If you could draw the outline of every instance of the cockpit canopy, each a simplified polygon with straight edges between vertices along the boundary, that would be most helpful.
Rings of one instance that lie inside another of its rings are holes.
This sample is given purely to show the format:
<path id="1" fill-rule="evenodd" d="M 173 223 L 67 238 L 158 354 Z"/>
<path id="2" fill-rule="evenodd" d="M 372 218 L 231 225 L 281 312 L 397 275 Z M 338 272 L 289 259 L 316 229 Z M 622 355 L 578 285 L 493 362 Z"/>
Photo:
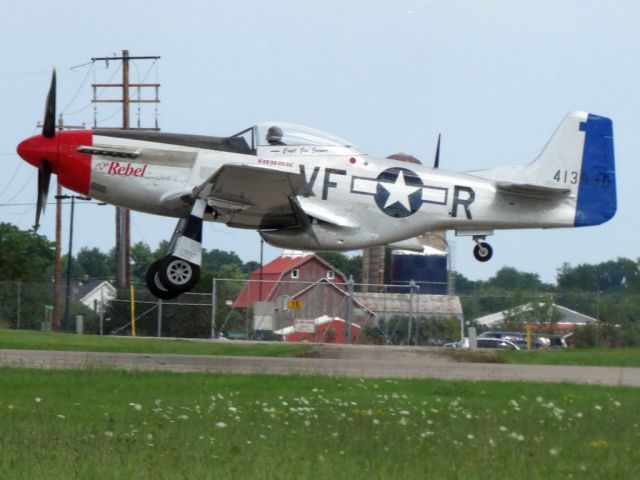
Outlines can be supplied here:
<path id="1" fill-rule="evenodd" d="M 297 147 L 333 147 L 341 150 L 345 149 L 355 153 L 360 153 L 359 149 L 349 142 L 327 133 L 309 127 L 283 122 L 264 122 L 242 131 L 228 138 L 232 144 L 246 144 L 251 150 L 256 151 L 257 147 L 267 147 L 277 145 Z M 273 136 L 274 132 L 278 134 Z"/>

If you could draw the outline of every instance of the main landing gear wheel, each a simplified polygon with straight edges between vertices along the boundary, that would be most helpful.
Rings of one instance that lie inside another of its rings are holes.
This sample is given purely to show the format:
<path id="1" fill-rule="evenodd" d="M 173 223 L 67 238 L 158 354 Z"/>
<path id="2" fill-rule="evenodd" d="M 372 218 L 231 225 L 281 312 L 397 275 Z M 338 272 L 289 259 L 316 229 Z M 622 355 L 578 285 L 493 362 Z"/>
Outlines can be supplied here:
<path id="1" fill-rule="evenodd" d="M 159 270 L 164 259 L 160 259 L 152 264 L 147 270 L 146 277 L 146 282 L 148 290 L 156 297 L 163 300 L 169 300 L 178 296 L 182 292 L 171 292 L 160 282 L 159 275 Z"/>
<path id="2" fill-rule="evenodd" d="M 158 276 L 160 284 L 164 286 L 170 292 L 184 293 L 192 289 L 200 278 L 200 267 L 183 259 L 170 255 L 163 259 L 159 269 Z"/>
<path id="3" fill-rule="evenodd" d="M 490 260 L 493 254 L 493 249 L 488 243 L 484 242 L 478 242 L 474 248 L 473 252 L 474 256 L 478 261 L 482 262 L 486 262 Z"/>

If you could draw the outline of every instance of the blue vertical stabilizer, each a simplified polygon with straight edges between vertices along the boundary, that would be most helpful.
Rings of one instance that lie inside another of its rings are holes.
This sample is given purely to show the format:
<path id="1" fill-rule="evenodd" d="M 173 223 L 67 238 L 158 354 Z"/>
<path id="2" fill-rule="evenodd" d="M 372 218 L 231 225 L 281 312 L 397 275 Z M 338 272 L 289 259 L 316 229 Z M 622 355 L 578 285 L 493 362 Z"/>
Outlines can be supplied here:
<path id="1" fill-rule="evenodd" d="M 612 123 L 610 119 L 591 114 L 589 114 L 586 122 L 580 123 L 580 130 L 585 132 L 584 146 L 577 199 L 575 219 L 575 227 L 597 225 L 606 222 L 614 216 L 617 206 Z"/>

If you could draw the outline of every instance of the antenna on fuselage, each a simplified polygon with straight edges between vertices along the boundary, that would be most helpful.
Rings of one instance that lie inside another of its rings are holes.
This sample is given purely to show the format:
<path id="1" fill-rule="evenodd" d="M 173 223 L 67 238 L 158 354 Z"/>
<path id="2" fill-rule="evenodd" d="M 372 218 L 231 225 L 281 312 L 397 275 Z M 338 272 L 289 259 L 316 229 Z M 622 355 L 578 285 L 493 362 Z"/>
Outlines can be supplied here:
<path id="1" fill-rule="evenodd" d="M 437 144 L 433 168 L 438 170 L 439 166 L 440 148 L 441 139 L 441 135 L 439 132 L 438 137 Z"/>

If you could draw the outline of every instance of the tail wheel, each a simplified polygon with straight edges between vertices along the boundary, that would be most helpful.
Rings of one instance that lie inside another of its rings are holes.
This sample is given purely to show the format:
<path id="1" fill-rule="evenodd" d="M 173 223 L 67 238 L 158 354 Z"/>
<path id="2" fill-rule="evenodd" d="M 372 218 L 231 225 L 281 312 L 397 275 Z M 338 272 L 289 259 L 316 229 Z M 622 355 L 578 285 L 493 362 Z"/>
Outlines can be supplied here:
<path id="1" fill-rule="evenodd" d="M 474 256 L 477 260 L 481 262 L 485 262 L 489 261 L 492 257 L 493 253 L 493 249 L 488 243 L 484 242 L 478 242 L 474 248 L 473 252 Z"/>
<path id="2" fill-rule="evenodd" d="M 171 291 L 162 284 L 159 278 L 159 270 L 164 259 L 160 259 L 152 264 L 147 270 L 146 277 L 146 284 L 149 291 L 156 297 L 163 300 L 169 300 L 178 296 L 181 292 L 177 292 Z"/>
<path id="3" fill-rule="evenodd" d="M 171 255 L 164 258 L 159 268 L 158 277 L 160 284 L 164 286 L 168 291 L 183 293 L 192 289 L 198 281 L 200 276 L 200 267 L 183 259 Z"/>

